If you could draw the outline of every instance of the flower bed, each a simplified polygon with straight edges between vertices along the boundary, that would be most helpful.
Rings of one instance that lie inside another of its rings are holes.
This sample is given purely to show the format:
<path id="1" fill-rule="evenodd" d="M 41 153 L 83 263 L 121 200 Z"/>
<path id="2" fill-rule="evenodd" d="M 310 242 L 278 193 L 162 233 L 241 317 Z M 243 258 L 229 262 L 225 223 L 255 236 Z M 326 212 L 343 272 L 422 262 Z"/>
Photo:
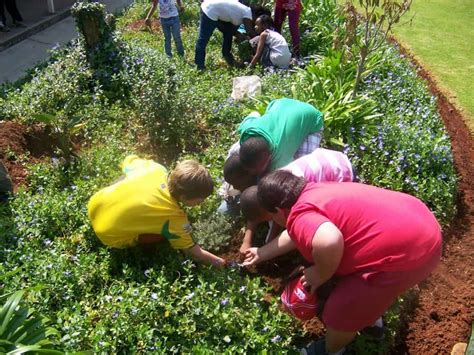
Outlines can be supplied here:
<path id="1" fill-rule="evenodd" d="M 0 100 L 0 118 L 33 123 L 38 112 L 58 113 L 75 96 L 73 111 L 85 125 L 80 135 L 83 145 L 80 160 L 65 172 L 60 164 L 48 161 L 31 167 L 28 188 L 19 192 L 3 215 L 0 257 L 0 274 L 4 274 L 4 292 L 28 288 L 26 303 L 51 319 L 59 334 L 52 338 L 57 347 L 72 351 L 92 349 L 98 352 L 150 352 L 158 349 L 164 352 L 246 352 L 295 350 L 296 339 L 304 335 L 299 324 L 277 309 L 276 298 L 267 296 L 269 290 L 259 278 L 245 276 L 235 269 L 219 271 L 187 262 L 176 252 L 166 249 L 111 251 L 98 243 L 87 220 L 86 205 L 91 194 L 118 177 L 120 160 L 129 152 L 152 152 L 156 160 L 171 165 L 178 159 L 191 156 L 206 164 L 216 180 L 220 179 L 226 150 L 237 139 L 234 130 L 245 114 L 273 98 L 289 96 L 310 102 L 326 112 L 326 143 L 346 149 L 364 182 L 411 193 L 425 201 L 444 225 L 448 224 L 455 211 L 456 177 L 452 161 L 450 145 L 432 98 L 410 64 L 388 45 L 373 55 L 368 67 L 369 74 L 359 96 L 349 100 L 355 73 L 355 63 L 330 48 L 332 35 L 342 20 L 330 0 L 307 4 L 302 47 L 307 54 L 317 54 L 313 63 L 295 71 L 266 73 L 263 79 L 263 95 L 255 102 L 237 103 L 229 99 L 233 77 L 260 71 L 228 69 L 220 63 L 220 41 L 215 36 L 209 44 L 209 70 L 201 74 L 184 61 L 169 61 L 163 53 L 162 34 L 137 30 L 133 23 L 145 15 L 146 4 L 138 2 L 118 21 L 124 61 L 121 69 L 110 68 L 115 90 L 113 94 L 98 83 L 79 43 L 55 53 L 52 62 L 34 72 L 31 80 L 18 87 L 7 88 Z M 215 247 L 231 238 L 234 230 L 226 219 L 216 220 L 212 215 L 219 202 L 214 195 L 205 204 L 189 212 L 200 234 L 214 236 L 207 244 Z M 195 26 L 198 2 L 188 5 L 184 17 L 183 35 L 187 59 L 191 59 L 197 31 Z M 389 345 L 396 333 L 397 313 L 389 314 L 391 331 L 385 345 Z M 223 239 L 222 230 L 230 231 Z"/>

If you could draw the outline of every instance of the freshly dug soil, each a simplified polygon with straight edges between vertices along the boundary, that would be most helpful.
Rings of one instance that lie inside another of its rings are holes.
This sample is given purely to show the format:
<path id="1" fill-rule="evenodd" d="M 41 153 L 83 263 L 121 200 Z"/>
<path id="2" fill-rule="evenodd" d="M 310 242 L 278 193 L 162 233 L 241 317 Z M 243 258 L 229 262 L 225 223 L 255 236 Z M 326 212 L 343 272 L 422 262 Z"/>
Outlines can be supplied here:
<path id="1" fill-rule="evenodd" d="M 26 164 L 31 163 L 35 163 L 47 157 L 52 157 L 57 147 L 57 140 L 53 138 L 50 131 L 44 127 L 39 125 L 27 126 L 16 122 L 8 121 L 0 121 L 0 157 L 8 171 L 13 182 L 15 191 L 21 186 L 26 184 L 27 174 Z"/>
<path id="2" fill-rule="evenodd" d="M 438 100 L 438 109 L 442 117 L 452 142 L 452 150 L 455 164 L 459 178 L 459 193 L 457 203 L 458 212 L 450 227 L 445 230 L 443 234 L 445 244 L 441 263 L 426 282 L 421 285 L 416 307 L 407 321 L 405 338 L 400 341 L 405 346 L 400 346 L 395 353 L 424 354 L 445 354 L 450 353 L 453 346 L 459 342 L 468 342 L 474 317 L 474 185 L 473 181 L 474 173 L 474 137 L 465 122 L 460 112 L 437 87 L 435 82 L 429 72 L 422 68 L 408 52 L 402 48 L 401 52 L 408 56 L 417 67 L 419 75 L 426 80 L 431 92 Z"/>

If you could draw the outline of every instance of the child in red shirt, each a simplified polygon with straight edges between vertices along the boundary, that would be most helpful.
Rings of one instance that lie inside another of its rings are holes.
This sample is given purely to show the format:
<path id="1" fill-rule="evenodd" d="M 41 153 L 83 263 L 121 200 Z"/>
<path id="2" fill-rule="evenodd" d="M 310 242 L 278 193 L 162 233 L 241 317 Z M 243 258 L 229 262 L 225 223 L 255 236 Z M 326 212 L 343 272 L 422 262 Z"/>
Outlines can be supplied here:
<path id="1" fill-rule="evenodd" d="M 327 329 L 325 341 L 326 352 L 338 353 L 353 340 L 357 332 L 371 325 L 386 311 L 399 295 L 428 277 L 439 261 L 442 243 L 440 226 L 431 212 L 422 202 L 413 196 L 372 186 L 350 182 L 342 183 L 309 183 L 287 171 L 279 170 L 268 175 L 259 182 L 257 196 L 261 205 L 269 212 L 275 222 L 287 228 L 287 232 L 261 248 L 249 248 L 244 265 L 254 264 L 296 249 L 313 265 L 304 271 L 303 286 L 310 287 L 313 291 L 330 279 L 336 280 L 336 285 L 326 301 L 322 317 Z"/>
<path id="2" fill-rule="evenodd" d="M 281 33 L 282 25 L 288 13 L 289 27 L 292 40 L 292 51 L 294 56 L 299 57 L 300 53 L 300 47 L 299 49 L 300 39 L 299 20 L 302 9 L 301 0 L 276 0 L 274 15 L 274 25 L 277 32 Z"/>

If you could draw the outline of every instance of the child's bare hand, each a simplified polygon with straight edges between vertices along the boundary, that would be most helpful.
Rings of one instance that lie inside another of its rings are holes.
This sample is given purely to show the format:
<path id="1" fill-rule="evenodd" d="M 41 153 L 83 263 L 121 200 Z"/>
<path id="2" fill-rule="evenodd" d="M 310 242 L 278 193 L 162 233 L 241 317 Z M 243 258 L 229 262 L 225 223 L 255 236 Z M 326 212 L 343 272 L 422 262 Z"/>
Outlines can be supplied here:
<path id="1" fill-rule="evenodd" d="M 252 247 L 254 248 L 250 248 L 245 252 L 245 256 L 244 261 L 242 264 L 244 266 L 256 265 L 260 260 L 260 258 L 258 252 L 259 248 Z"/>
<path id="2" fill-rule="evenodd" d="M 304 287 L 312 293 L 316 293 L 317 284 L 316 286 L 317 272 L 315 266 L 310 266 L 312 267 L 305 268 L 303 272 L 303 275 L 301 279 L 303 287 Z"/>

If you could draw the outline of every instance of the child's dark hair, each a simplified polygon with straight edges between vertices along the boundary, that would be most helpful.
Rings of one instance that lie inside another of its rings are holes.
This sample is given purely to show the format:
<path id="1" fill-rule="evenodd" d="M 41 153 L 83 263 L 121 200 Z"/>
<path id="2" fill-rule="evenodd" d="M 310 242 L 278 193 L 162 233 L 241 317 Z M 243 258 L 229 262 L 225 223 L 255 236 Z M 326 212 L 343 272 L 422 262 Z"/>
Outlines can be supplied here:
<path id="1" fill-rule="evenodd" d="M 242 214 L 247 221 L 261 221 L 263 216 L 264 209 L 259 203 L 257 195 L 258 189 L 256 185 L 255 185 L 248 188 L 243 191 L 240 197 L 240 205 Z"/>
<path id="2" fill-rule="evenodd" d="M 260 137 L 250 137 L 241 144 L 240 151 L 240 161 L 244 168 L 253 168 L 260 163 L 263 157 L 270 154 L 270 150 L 268 142 L 264 138 Z"/>
<path id="3" fill-rule="evenodd" d="M 254 20 L 262 15 L 266 15 L 270 16 L 271 15 L 271 11 L 261 5 L 257 5 L 253 4 L 249 6 L 251 7 L 252 16 Z"/>
<path id="4" fill-rule="evenodd" d="M 276 212 L 276 208 L 289 209 L 295 204 L 306 184 L 306 180 L 302 177 L 298 177 L 292 174 L 291 172 L 283 170 L 276 170 L 263 178 L 258 184 L 258 191 L 257 195 L 260 205 L 268 211 L 273 213 Z"/>
<path id="5" fill-rule="evenodd" d="M 271 16 L 265 14 L 258 17 L 258 18 L 262 24 L 263 24 L 265 28 L 270 28 L 274 26 L 273 20 Z"/>
<path id="6" fill-rule="evenodd" d="M 250 186 L 256 183 L 256 177 L 252 176 L 248 173 L 240 162 L 240 158 L 238 153 L 232 155 L 225 161 L 224 168 L 224 180 L 233 186 L 238 189 L 244 187 Z"/>

